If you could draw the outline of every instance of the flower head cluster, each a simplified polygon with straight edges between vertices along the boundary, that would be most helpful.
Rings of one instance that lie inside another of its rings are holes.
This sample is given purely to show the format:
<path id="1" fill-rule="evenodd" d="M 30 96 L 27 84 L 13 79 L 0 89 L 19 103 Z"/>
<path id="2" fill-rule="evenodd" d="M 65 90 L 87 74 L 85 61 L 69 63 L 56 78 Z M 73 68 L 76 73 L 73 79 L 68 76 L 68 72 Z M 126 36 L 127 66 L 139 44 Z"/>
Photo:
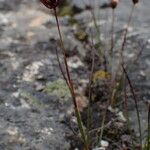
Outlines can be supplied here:
<path id="1" fill-rule="evenodd" d="M 132 0 L 134 4 L 138 3 L 140 1 L 138 0 Z"/>
<path id="2" fill-rule="evenodd" d="M 119 0 L 111 0 L 110 5 L 111 8 L 114 9 L 117 7 Z"/>
<path id="3" fill-rule="evenodd" d="M 40 0 L 47 8 L 52 9 L 57 9 L 55 8 L 59 5 L 60 1 L 61 0 Z"/>

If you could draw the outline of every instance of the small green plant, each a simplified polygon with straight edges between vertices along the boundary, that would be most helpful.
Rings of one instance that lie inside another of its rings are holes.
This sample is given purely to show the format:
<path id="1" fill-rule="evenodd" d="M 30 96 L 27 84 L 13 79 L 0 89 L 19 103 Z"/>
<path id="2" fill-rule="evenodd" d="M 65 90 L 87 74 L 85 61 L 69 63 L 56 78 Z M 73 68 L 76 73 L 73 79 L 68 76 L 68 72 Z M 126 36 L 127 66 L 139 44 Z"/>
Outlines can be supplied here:
<path id="1" fill-rule="evenodd" d="M 57 11 L 56 9 L 60 2 L 60 0 L 41 0 L 42 3 L 48 8 L 53 10 L 54 11 L 54 15 L 55 17 L 58 30 L 58 32 L 60 40 L 60 45 L 62 52 L 64 61 L 65 69 L 65 73 L 60 62 L 60 60 L 59 55 L 57 50 L 56 48 L 56 53 L 58 62 L 60 69 L 61 72 L 65 81 L 66 81 L 66 83 L 70 91 L 72 98 L 74 106 L 75 112 L 76 117 L 79 129 L 81 136 L 81 138 L 84 144 L 86 150 L 89 150 L 87 141 L 87 137 L 85 133 L 85 131 L 81 118 L 80 111 L 79 111 L 77 103 L 76 98 L 74 87 L 70 74 L 68 65 L 67 61 L 66 52 L 64 45 L 62 36 L 60 28 L 59 19 L 58 21 Z"/>
<path id="2" fill-rule="evenodd" d="M 118 68 L 114 74 L 112 67 L 114 59 L 114 51 L 115 43 L 114 34 L 115 14 L 115 10 L 120 0 L 110 0 L 110 4 L 109 2 L 106 6 L 112 9 L 112 18 L 111 33 L 110 50 L 108 56 L 105 54 L 105 50 L 101 48 L 100 30 L 97 24 L 97 21 L 93 10 L 91 8 L 91 13 L 96 31 L 97 43 L 94 44 L 93 39 L 93 34 L 92 37 L 91 47 L 92 51 L 92 64 L 91 71 L 89 79 L 89 88 L 88 95 L 89 101 L 87 115 L 87 128 L 84 127 L 79 109 L 77 104 L 75 91 L 74 87 L 69 70 L 66 54 L 66 51 L 64 45 L 59 22 L 57 12 L 57 8 L 60 4 L 60 0 L 40 0 L 46 7 L 53 10 L 56 21 L 58 32 L 60 43 L 61 51 L 63 55 L 63 65 L 60 61 L 60 56 L 56 47 L 56 54 L 60 70 L 65 82 L 66 86 L 55 85 L 50 83 L 45 90 L 45 91 L 49 92 L 53 92 L 59 88 L 61 97 L 65 95 L 60 89 L 65 87 L 66 91 L 69 90 L 74 105 L 74 109 L 78 125 L 79 131 L 81 135 L 81 139 L 84 145 L 85 150 L 91 150 L 90 124 L 92 123 L 91 114 L 92 93 L 91 89 L 92 83 L 96 82 L 96 78 L 101 78 L 110 79 L 111 83 L 110 87 L 106 86 L 109 92 L 107 98 L 107 104 L 103 116 L 100 127 L 100 131 L 97 135 L 97 145 L 100 146 L 102 140 L 105 127 L 106 114 L 109 106 L 114 108 L 117 101 L 117 95 L 121 95 L 122 91 L 124 94 L 124 101 L 125 113 L 127 120 L 127 125 L 131 135 L 132 136 L 128 111 L 128 99 L 126 87 L 128 83 L 134 102 L 137 116 L 138 120 L 139 131 L 140 137 L 139 136 L 140 146 L 140 150 L 142 150 L 143 145 L 142 144 L 142 137 L 140 117 L 138 105 L 138 100 L 135 93 L 134 88 L 131 81 L 127 71 L 128 67 L 125 63 L 123 54 L 125 47 L 127 38 L 128 28 L 132 19 L 133 12 L 135 7 L 139 0 L 132 0 L 133 4 L 127 23 L 127 26 L 124 31 L 123 36 L 123 40 L 119 51 L 120 55 Z M 103 66 L 104 70 L 98 71 L 94 73 L 95 58 L 95 54 L 96 50 L 99 55 L 99 60 Z M 150 131 L 149 127 L 150 123 L 150 113 L 148 116 L 148 138 L 146 146 L 146 150 L 150 150 L 150 142 L 149 144 L 150 136 Z M 76 34 L 81 41 L 84 37 L 77 35 Z M 134 150 L 134 143 L 132 138 L 132 147 Z M 117 74 L 121 70 L 121 74 Z M 64 70 L 62 65 L 66 68 Z"/>

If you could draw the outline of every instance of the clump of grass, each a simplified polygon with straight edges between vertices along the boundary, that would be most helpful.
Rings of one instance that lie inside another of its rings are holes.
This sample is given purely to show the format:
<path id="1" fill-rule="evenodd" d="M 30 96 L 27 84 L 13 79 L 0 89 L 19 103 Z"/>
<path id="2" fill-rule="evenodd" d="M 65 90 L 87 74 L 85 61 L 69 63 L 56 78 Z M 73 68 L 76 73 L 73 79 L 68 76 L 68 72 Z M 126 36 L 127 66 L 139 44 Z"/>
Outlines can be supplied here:
<path id="1" fill-rule="evenodd" d="M 120 62 L 117 71 L 114 73 L 111 72 L 112 70 L 112 65 L 114 58 L 114 48 L 115 42 L 114 35 L 115 13 L 115 9 L 116 9 L 119 2 L 119 0 L 110 0 L 110 1 L 106 6 L 112 9 L 112 14 L 111 37 L 110 50 L 109 55 L 111 56 L 106 56 L 105 52 L 101 47 L 100 30 L 97 24 L 97 21 L 93 10 L 91 9 L 90 9 L 94 24 L 97 34 L 96 33 L 97 42 L 98 43 L 94 44 L 93 39 L 93 33 L 92 36 L 91 48 L 92 50 L 92 65 L 90 74 L 89 79 L 89 95 L 88 93 L 89 102 L 87 114 L 87 129 L 85 129 L 82 120 L 78 106 L 76 100 L 76 96 L 73 83 L 71 77 L 69 70 L 66 54 L 66 51 L 64 46 L 63 39 L 61 32 L 59 21 L 57 13 L 57 8 L 60 4 L 60 0 L 41 0 L 42 3 L 48 8 L 53 10 L 56 21 L 58 32 L 60 43 L 61 51 L 63 55 L 63 65 L 60 61 L 60 57 L 57 48 L 56 49 L 56 54 L 60 70 L 66 84 L 70 92 L 74 106 L 74 109 L 77 121 L 78 126 L 81 136 L 81 140 L 83 141 L 85 150 L 90 150 L 91 146 L 90 127 L 91 122 L 92 124 L 91 113 L 92 113 L 91 108 L 92 98 L 92 94 L 91 90 L 93 82 L 96 82 L 96 77 L 101 75 L 105 78 L 109 77 L 110 79 L 111 77 L 111 85 L 109 88 L 107 87 L 110 85 L 106 85 L 106 88 L 108 88 L 109 89 L 108 98 L 106 106 L 101 123 L 100 127 L 100 131 L 97 135 L 97 145 L 102 145 L 100 144 L 102 140 L 105 127 L 105 124 L 106 114 L 109 106 L 115 107 L 116 99 L 116 95 L 120 94 L 121 96 L 121 92 L 124 92 L 124 99 L 125 113 L 126 115 L 128 128 L 131 135 L 131 129 L 128 111 L 128 100 L 126 87 L 127 83 L 128 83 L 134 102 L 137 116 L 138 120 L 139 131 L 140 137 L 139 136 L 140 146 L 140 150 L 142 150 L 142 137 L 140 117 L 138 105 L 138 100 L 135 93 L 134 88 L 131 81 L 127 70 L 127 66 L 124 61 L 124 57 L 123 54 L 125 47 L 127 38 L 128 28 L 132 19 L 133 12 L 135 7 L 138 2 L 138 0 L 132 0 L 133 4 L 127 23 L 127 26 L 123 34 L 123 39 L 120 50 Z M 99 61 L 103 64 L 104 70 L 97 72 L 97 74 L 94 74 L 95 56 L 95 52 L 98 51 L 99 57 Z M 150 146 L 149 140 L 150 138 L 150 132 L 149 128 L 150 122 L 150 113 L 149 111 L 148 118 L 148 135 L 147 150 L 149 150 Z M 122 68 L 122 73 L 118 75 L 118 71 L 121 70 Z M 80 36 L 79 38 L 82 42 L 83 37 Z M 134 143 L 132 139 L 133 149 L 134 147 Z M 107 69 L 111 67 L 110 71 Z M 112 77 L 111 74 L 115 74 Z M 93 77 L 94 75 L 94 79 L 93 81 Z M 98 45 L 97 47 L 95 46 Z"/>

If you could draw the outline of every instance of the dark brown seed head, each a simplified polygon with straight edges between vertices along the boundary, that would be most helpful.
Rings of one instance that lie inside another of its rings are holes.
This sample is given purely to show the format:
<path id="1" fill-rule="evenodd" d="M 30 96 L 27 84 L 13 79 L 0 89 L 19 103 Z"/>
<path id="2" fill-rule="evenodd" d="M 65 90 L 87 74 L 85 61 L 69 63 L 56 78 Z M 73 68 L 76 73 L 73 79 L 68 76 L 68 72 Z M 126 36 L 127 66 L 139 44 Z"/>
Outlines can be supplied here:
<path id="1" fill-rule="evenodd" d="M 132 0 L 134 4 L 138 3 L 140 1 L 138 0 Z"/>
<path id="2" fill-rule="evenodd" d="M 119 1 L 120 0 L 111 0 L 110 5 L 111 8 L 114 9 L 116 8 Z"/>
<path id="3" fill-rule="evenodd" d="M 59 4 L 60 0 L 40 0 L 47 8 L 52 9 L 56 9 L 56 8 Z"/>

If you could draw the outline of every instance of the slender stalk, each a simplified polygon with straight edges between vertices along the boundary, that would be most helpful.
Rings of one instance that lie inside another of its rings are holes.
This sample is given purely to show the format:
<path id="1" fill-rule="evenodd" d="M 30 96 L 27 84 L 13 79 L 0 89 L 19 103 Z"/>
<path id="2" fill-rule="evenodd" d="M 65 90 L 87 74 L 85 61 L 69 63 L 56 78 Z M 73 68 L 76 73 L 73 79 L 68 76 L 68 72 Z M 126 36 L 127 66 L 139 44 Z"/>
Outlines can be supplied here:
<path id="1" fill-rule="evenodd" d="M 113 88 L 112 91 L 110 99 L 111 101 L 111 107 L 114 108 L 115 108 L 116 104 L 116 100 L 117 102 L 116 97 L 116 96 L 119 91 L 120 86 L 122 81 L 122 80 L 121 78 L 119 82 L 116 82 L 116 83 Z"/>
<path id="2" fill-rule="evenodd" d="M 123 40 L 120 53 L 121 53 L 121 66 L 123 70 L 123 74 L 124 73 L 130 87 L 130 90 L 132 94 L 135 104 L 136 111 L 138 122 L 139 130 L 140 138 L 139 136 L 140 141 L 140 145 L 142 149 L 142 135 L 141 126 L 140 117 L 138 105 L 138 101 L 134 91 L 134 89 L 132 85 L 131 81 L 126 70 L 124 66 L 124 62 L 123 53 L 126 42 L 128 30 L 129 24 L 130 24 L 133 13 L 135 6 L 135 4 L 133 4 L 130 15 L 129 14 L 129 18 L 127 22 L 127 26 L 125 31 L 124 33 Z"/>
<path id="3" fill-rule="evenodd" d="M 57 47 L 56 49 L 56 53 L 57 59 L 61 73 L 66 83 L 70 90 L 70 88 L 71 88 L 69 84 L 68 79 L 66 77 L 61 64 L 58 52 Z"/>
<path id="4" fill-rule="evenodd" d="M 113 75 L 113 64 L 114 58 L 113 54 L 114 48 L 114 25 L 115 13 L 115 9 L 112 9 L 112 16 L 111 29 L 111 42 L 110 55 L 110 61 L 109 65 L 110 63 L 111 72 Z"/>
<path id="5" fill-rule="evenodd" d="M 124 86 L 125 84 L 124 89 L 124 102 L 125 112 L 127 120 L 128 130 L 129 128 L 129 119 L 128 108 L 128 104 L 127 95 L 126 82 L 126 78 L 124 78 Z"/>
<path id="6" fill-rule="evenodd" d="M 73 88 L 72 84 L 73 86 L 70 76 L 69 69 L 67 61 L 65 49 L 62 37 L 61 33 L 58 19 L 56 9 L 54 9 L 54 13 L 57 25 L 59 37 L 60 38 L 60 42 L 61 46 L 64 59 L 65 66 L 68 79 L 69 83 L 72 83 L 70 85 L 73 91 L 74 91 Z M 74 100 L 74 104 L 76 107 L 76 103 Z"/>
<path id="7" fill-rule="evenodd" d="M 134 100 L 136 111 L 138 121 L 139 131 L 140 137 L 139 137 L 141 149 L 142 147 L 142 135 L 141 126 L 140 115 L 138 106 L 138 102 L 134 89 L 130 79 L 126 70 L 123 64 L 122 63 L 122 68 L 128 82 L 130 89 L 131 92 Z"/>
<path id="8" fill-rule="evenodd" d="M 126 83 L 126 79 L 124 76 L 124 101 L 125 113 L 127 121 L 127 126 L 130 133 L 132 143 L 133 149 L 134 150 L 135 148 L 135 147 L 132 134 L 130 121 L 129 117 L 128 108 L 128 101 L 127 90 Z"/>
<path id="9" fill-rule="evenodd" d="M 132 17 L 134 11 L 135 5 L 134 3 L 131 9 L 131 12 L 130 12 L 126 27 L 125 31 L 123 35 L 123 39 L 120 51 L 120 61 L 119 59 L 120 62 L 118 68 L 119 71 L 120 69 L 122 66 L 121 67 L 122 63 L 124 66 L 124 60 L 123 53 L 125 46 L 127 38 L 128 30 Z M 118 71 L 116 71 L 115 78 L 117 75 Z"/>
<path id="10" fill-rule="evenodd" d="M 129 17 L 128 22 L 127 20 L 127 25 L 124 33 L 123 40 L 120 53 L 121 53 L 121 58 L 123 62 L 123 53 L 125 46 L 126 43 L 128 30 L 131 20 L 135 6 L 134 4 L 133 4 Z"/>
<path id="11" fill-rule="evenodd" d="M 74 105 L 75 113 L 76 116 L 79 129 L 79 130 L 81 134 L 82 139 L 86 150 L 89 150 L 86 136 L 82 121 L 78 107 L 76 100 L 76 97 L 72 81 L 71 82 L 70 72 L 69 74 L 69 69 L 67 61 L 65 48 L 64 46 L 63 39 L 62 37 L 60 28 L 58 19 L 57 15 L 56 8 L 52 9 L 54 10 L 54 13 L 57 25 L 58 31 L 59 36 L 60 40 L 61 49 L 63 54 L 66 71 L 67 77 L 67 79 L 64 75 L 65 75 L 60 64 L 59 65 L 62 73 L 63 73 L 64 78 L 69 88 L 73 101 Z M 59 63 L 60 63 L 59 59 L 58 58 Z M 58 54 L 57 57 L 59 57 Z"/>
<path id="12" fill-rule="evenodd" d="M 111 46 L 110 53 L 112 59 L 114 45 L 114 21 L 115 13 L 114 15 L 115 10 L 113 8 L 112 11 L 112 21 L 111 34 Z"/>
<path id="13" fill-rule="evenodd" d="M 92 63 L 91 70 L 89 78 L 89 88 L 88 95 L 89 101 L 88 105 L 87 118 L 87 140 L 89 144 L 90 142 L 90 134 L 89 133 L 92 120 L 91 116 L 92 110 L 91 111 L 92 97 L 92 90 L 91 92 L 92 80 L 93 74 L 95 62 L 95 55 L 94 51 L 95 51 L 93 40 L 93 35 L 92 37 L 92 43 L 91 47 L 92 51 Z"/>
<path id="14" fill-rule="evenodd" d="M 112 9 L 112 17 L 111 32 L 111 47 L 110 52 L 111 62 L 113 58 L 112 59 L 113 55 L 114 43 L 114 21 L 115 17 L 114 19 L 115 15 L 114 12 L 115 14 L 115 9 Z M 98 138 L 98 143 L 100 146 L 100 142 L 101 142 L 104 130 L 106 116 L 107 114 L 107 110 L 110 104 L 113 100 L 107 100 L 107 104 L 103 115 L 101 126 L 102 130 L 101 128 L 100 136 Z M 111 97 L 111 99 L 113 99 L 116 92 L 116 88 L 115 88 L 112 93 L 113 93 Z"/>
<path id="15" fill-rule="evenodd" d="M 107 60 L 105 54 L 105 53 L 101 48 L 99 44 L 101 44 L 100 34 L 100 30 L 98 26 L 96 18 L 93 10 L 91 10 L 91 14 L 93 19 L 94 25 L 97 33 L 96 34 L 98 43 L 99 47 L 98 45 L 98 50 L 100 62 L 103 62 L 104 68 L 107 73 Z"/>
<path id="16" fill-rule="evenodd" d="M 123 35 L 123 39 L 120 51 L 120 61 L 118 69 L 119 71 L 120 69 L 122 66 L 121 67 L 122 63 L 124 66 L 124 60 L 123 53 L 125 46 L 127 38 L 128 30 L 132 17 L 135 6 L 135 5 L 134 3 L 131 9 L 131 13 L 130 11 L 129 17 L 127 21 L 127 23 L 125 31 Z M 116 73 L 115 78 L 117 75 L 118 71 L 116 71 Z"/>
<path id="17" fill-rule="evenodd" d="M 148 132 L 147 145 L 147 150 L 150 150 L 150 103 L 148 106 Z"/>
<path id="18" fill-rule="evenodd" d="M 100 44 L 101 43 L 100 36 L 100 32 L 96 19 L 95 15 L 93 10 L 91 10 L 91 12 L 94 24 L 97 34 L 95 35 L 97 35 L 98 43 Z M 102 56 L 103 54 L 102 50 L 99 48 L 99 55 Z"/>
<path id="19" fill-rule="evenodd" d="M 100 135 L 98 135 L 97 142 L 98 146 L 101 146 L 101 143 L 104 131 L 105 127 L 104 129 L 105 125 L 105 123 L 107 112 L 108 107 L 109 107 L 110 102 L 111 101 L 107 100 L 107 104 L 105 109 L 103 113 L 102 123 L 101 124 L 101 128 Z"/>

